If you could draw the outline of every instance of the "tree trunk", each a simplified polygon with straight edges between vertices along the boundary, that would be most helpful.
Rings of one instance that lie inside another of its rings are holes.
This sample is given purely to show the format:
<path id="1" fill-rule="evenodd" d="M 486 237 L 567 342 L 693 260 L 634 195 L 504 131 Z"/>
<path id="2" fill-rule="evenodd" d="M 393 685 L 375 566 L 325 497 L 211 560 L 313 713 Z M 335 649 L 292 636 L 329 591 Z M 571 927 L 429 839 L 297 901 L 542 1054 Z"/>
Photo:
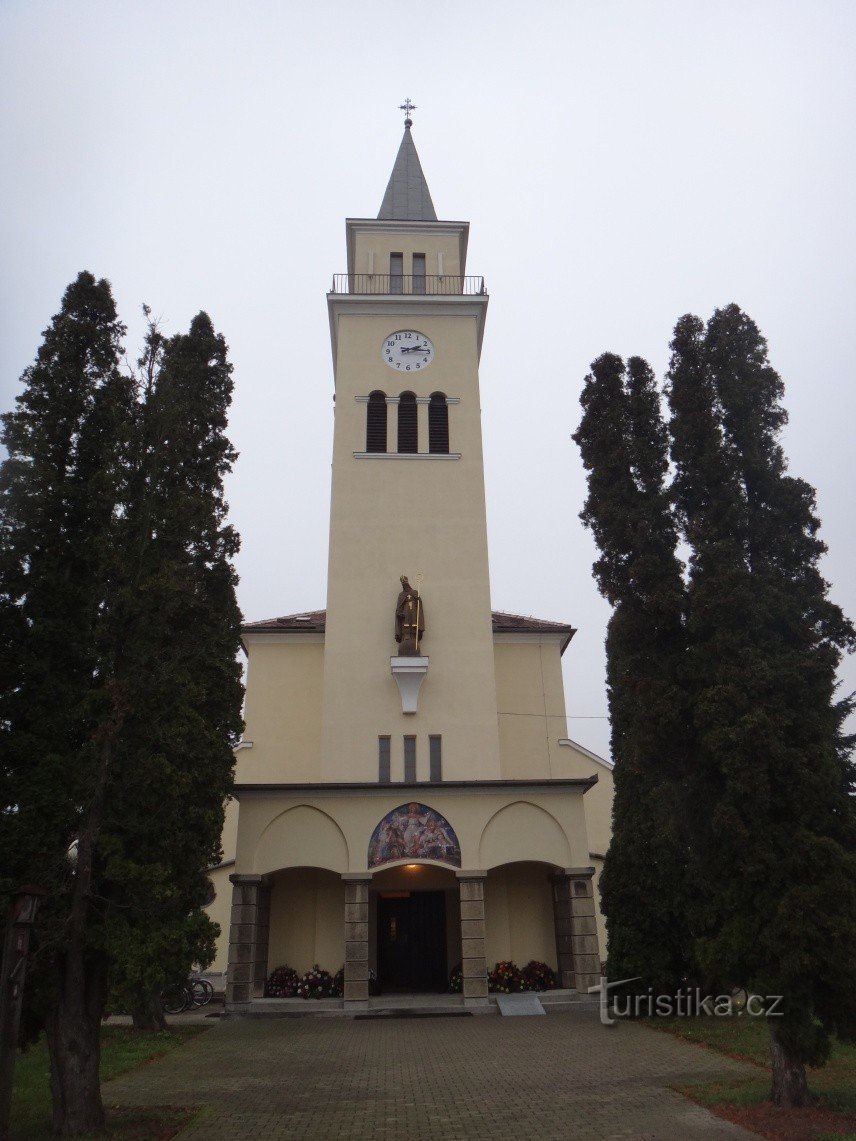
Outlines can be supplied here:
<path id="1" fill-rule="evenodd" d="M 136 995 L 132 1010 L 133 1025 L 136 1030 L 147 1031 L 166 1031 L 167 1027 L 160 995 L 159 993 L 148 993 L 142 992 Z"/>
<path id="2" fill-rule="evenodd" d="M 781 1108 L 799 1108 L 808 1104 L 808 1091 L 804 1064 L 786 1051 L 778 1039 L 774 1023 L 768 1019 L 768 1027 L 770 1035 L 772 1066 L 772 1083 L 771 1098 L 774 1105 Z"/>
<path id="3" fill-rule="evenodd" d="M 102 747 L 96 786 L 85 825 L 81 827 L 68 922 L 68 948 L 58 959 L 58 997 L 56 1006 L 44 1020 L 50 1059 L 54 1134 L 69 1136 L 103 1128 L 104 1112 L 100 1088 L 100 1037 L 108 990 L 108 961 L 106 955 L 87 946 L 93 873 L 94 845 L 100 831 L 102 809 L 111 756 L 111 742 L 108 736 Z"/>
<path id="4" fill-rule="evenodd" d="M 54 1133 L 67 1137 L 102 1128 L 104 1124 L 104 1112 L 100 1089 L 100 1042 L 101 1022 L 106 995 L 106 963 L 99 961 L 87 964 L 85 994 L 81 1003 L 78 993 L 62 994 L 55 1009 L 45 1018 L 45 1025 L 49 1051 Z"/>

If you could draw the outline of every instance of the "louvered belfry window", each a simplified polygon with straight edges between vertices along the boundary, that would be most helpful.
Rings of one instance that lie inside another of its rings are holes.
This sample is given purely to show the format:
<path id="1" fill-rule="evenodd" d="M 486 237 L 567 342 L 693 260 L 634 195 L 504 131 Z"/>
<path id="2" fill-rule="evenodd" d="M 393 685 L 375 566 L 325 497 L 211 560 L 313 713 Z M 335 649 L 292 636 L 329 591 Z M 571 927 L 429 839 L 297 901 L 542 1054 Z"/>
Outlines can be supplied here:
<path id="1" fill-rule="evenodd" d="M 428 412 L 429 428 L 429 452 L 433 454 L 449 454 L 449 432 L 448 409 L 445 395 L 439 391 L 431 394 Z"/>
<path id="2" fill-rule="evenodd" d="M 366 449 L 367 453 L 385 453 L 387 449 L 387 407 L 385 394 L 380 391 L 375 391 L 370 394 L 367 409 Z"/>
<path id="3" fill-rule="evenodd" d="M 399 454 L 415 454 L 418 450 L 418 428 L 416 396 L 411 392 L 403 392 L 400 397 L 398 408 L 398 440 L 397 449 Z"/>

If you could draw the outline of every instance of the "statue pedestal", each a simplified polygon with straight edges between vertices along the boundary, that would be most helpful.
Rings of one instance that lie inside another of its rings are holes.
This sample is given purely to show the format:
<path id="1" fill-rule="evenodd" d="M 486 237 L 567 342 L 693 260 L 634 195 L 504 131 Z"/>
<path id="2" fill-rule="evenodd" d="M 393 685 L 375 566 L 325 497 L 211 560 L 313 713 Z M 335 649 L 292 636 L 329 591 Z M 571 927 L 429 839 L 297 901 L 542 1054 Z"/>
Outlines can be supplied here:
<path id="1" fill-rule="evenodd" d="M 429 658 L 425 656 L 395 656 L 390 659 L 391 671 L 399 688 L 402 704 L 402 712 L 406 714 L 413 714 L 417 713 L 418 698 L 422 683 L 428 671 Z"/>

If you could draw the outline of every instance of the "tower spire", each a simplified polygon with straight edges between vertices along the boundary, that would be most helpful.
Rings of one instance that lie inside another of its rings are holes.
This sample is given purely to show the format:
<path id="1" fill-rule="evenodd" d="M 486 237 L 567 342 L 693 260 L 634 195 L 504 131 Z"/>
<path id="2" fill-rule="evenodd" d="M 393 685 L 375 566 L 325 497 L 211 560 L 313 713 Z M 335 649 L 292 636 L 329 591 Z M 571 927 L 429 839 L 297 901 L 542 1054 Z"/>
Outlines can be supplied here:
<path id="1" fill-rule="evenodd" d="M 437 221 L 436 213 L 411 133 L 411 112 L 417 108 L 408 97 L 399 108 L 405 112 L 404 133 L 394 165 L 378 215 L 379 220 Z"/>

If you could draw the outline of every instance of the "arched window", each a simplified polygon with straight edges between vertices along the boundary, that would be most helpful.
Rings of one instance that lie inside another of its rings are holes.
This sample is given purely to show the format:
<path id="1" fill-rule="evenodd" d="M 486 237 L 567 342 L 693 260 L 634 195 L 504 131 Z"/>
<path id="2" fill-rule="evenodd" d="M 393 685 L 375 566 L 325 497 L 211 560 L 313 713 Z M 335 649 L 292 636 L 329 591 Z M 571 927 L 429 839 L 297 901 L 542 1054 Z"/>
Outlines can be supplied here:
<path id="1" fill-rule="evenodd" d="M 429 452 L 435 454 L 449 454 L 449 433 L 448 410 L 445 394 L 438 392 L 431 394 L 428 412 L 429 428 Z"/>
<path id="2" fill-rule="evenodd" d="M 366 453 L 385 453 L 387 449 L 387 407 L 385 394 L 380 391 L 374 391 L 370 394 L 367 408 Z"/>
<path id="3" fill-rule="evenodd" d="M 418 434 L 417 407 L 415 394 L 411 392 L 403 392 L 400 397 L 398 408 L 398 432 L 397 449 L 398 453 L 415 454 L 418 450 Z"/>

